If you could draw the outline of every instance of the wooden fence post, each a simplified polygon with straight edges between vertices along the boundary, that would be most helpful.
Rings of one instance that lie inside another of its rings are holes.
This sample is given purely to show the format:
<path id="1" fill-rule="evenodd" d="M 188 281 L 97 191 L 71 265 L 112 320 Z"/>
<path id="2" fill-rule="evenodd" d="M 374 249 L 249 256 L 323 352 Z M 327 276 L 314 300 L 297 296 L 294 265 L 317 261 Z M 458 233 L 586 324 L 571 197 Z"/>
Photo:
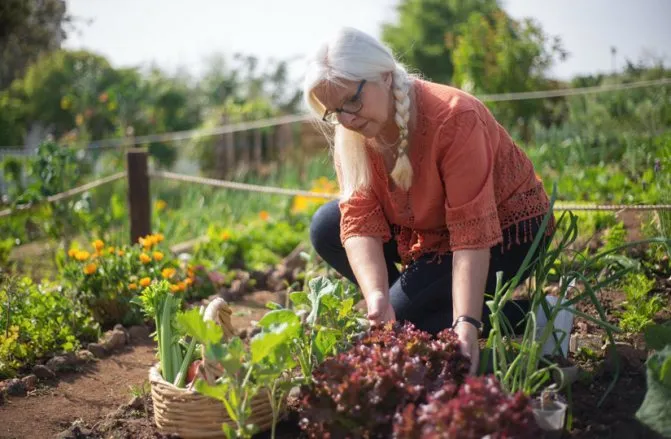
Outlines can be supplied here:
<path id="1" fill-rule="evenodd" d="M 148 153 L 146 149 L 134 148 L 127 151 L 128 194 L 128 201 L 130 217 L 130 222 L 131 244 L 137 243 L 139 238 L 151 234 L 151 211 L 148 168 Z"/>

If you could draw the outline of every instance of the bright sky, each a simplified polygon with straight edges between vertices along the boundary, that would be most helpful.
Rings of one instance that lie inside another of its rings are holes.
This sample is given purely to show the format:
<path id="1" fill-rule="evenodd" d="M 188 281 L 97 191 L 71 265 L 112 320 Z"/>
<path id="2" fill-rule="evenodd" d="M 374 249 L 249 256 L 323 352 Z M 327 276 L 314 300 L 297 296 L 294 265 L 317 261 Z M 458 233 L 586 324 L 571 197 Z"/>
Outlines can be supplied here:
<path id="1" fill-rule="evenodd" d="M 187 0 L 66 0 L 69 12 L 79 18 L 93 20 L 90 24 L 78 22 L 79 33 L 70 35 L 65 44 L 68 48 L 86 48 L 106 56 L 114 66 L 145 66 L 153 62 L 170 72 L 181 66 L 196 74 L 200 73 L 207 57 L 217 53 L 228 55 L 238 52 L 255 55 L 263 59 L 271 58 L 286 59 L 308 53 L 319 40 L 344 24 L 355 27 L 379 37 L 381 24 L 395 19 L 395 6 L 399 0 L 340 0 L 336 2 L 320 0 Z M 553 69 L 554 76 L 565 79 L 580 73 L 608 72 L 612 67 L 611 45 L 618 48 L 616 66 L 621 69 L 625 58 L 638 60 L 647 53 L 663 57 L 667 66 L 671 65 L 671 0 L 503 0 L 504 8 L 515 18 L 530 17 L 538 20 L 547 34 L 561 36 L 570 58 Z"/>

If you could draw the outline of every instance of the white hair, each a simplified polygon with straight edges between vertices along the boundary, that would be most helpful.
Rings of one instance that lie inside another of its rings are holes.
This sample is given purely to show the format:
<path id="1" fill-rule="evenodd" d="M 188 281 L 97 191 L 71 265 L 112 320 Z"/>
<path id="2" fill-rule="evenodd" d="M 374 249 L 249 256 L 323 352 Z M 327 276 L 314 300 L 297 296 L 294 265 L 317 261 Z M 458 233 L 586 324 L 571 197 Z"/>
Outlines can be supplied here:
<path id="1" fill-rule="evenodd" d="M 325 82 L 341 86 L 343 80 L 358 81 L 365 79 L 371 82 L 380 82 L 384 73 L 393 73 L 393 91 L 396 112 L 395 120 L 400 132 L 399 155 L 391 175 L 395 183 L 406 191 L 411 186 L 413 170 L 406 153 L 408 142 L 408 127 L 410 112 L 410 76 L 402 65 L 396 61 L 390 49 L 371 36 L 354 28 L 343 27 L 331 39 L 321 44 L 309 60 L 305 76 L 303 89 L 305 102 L 320 122 L 326 108 L 314 95 L 314 88 Z M 335 136 L 330 136 L 321 123 L 320 125 L 333 150 L 334 158 L 340 165 L 341 183 L 341 197 L 346 200 L 359 189 L 369 188 L 371 183 L 371 171 L 363 136 L 340 125 L 335 126 Z"/>

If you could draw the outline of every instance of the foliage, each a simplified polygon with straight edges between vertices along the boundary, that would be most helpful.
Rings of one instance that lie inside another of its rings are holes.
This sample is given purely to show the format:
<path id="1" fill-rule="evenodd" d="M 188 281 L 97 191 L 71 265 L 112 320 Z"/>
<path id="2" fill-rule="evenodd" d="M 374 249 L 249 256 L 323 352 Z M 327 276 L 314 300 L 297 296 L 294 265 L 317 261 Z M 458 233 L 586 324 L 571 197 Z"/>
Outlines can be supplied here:
<path id="1" fill-rule="evenodd" d="M 39 359 L 52 355 L 76 350 L 79 346 L 80 341 L 90 341 L 97 340 L 99 329 L 87 309 L 82 308 L 62 287 L 51 283 L 34 284 L 28 277 L 17 279 L 5 279 L 0 286 L 0 303 L 2 303 L 0 317 L 0 378 L 13 376 L 20 368 L 28 367 Z"/>
<path id="2" fill-rule="evenodd" d="M 558 37 L 554 38 L 551 45 L 539 25 L 528 19 L 518 23 L 501 10 L 487 14 L 474 11 L 461 26 L 452 57 L 454 64 L 454 83 L 469 92 L 475 94 L 518 92 L 541 90 L 549 88 L 552 84 L 545 78 L 556 57 L 563 59 L 566 55 Z M 522 138 L 528 141 L 531 137 L 531 123 L 547 105 L 549 110 L 552 101 L 544 100 L 524 100 L 516 101 L 491 103 L 490 107 L 501 122 L 510 129 L 514 128 L 519 120 L 523 121 Z"/>
<path id="3" fill-rule="evenodd" d="M 640 332 L 653 321 L 654 316 L 665 307 L 664 303 L 661 297 L 656 295 L 649 298 L 649 293 L 655 285 L 655 279 L 648 279 L 644 273 L 630 273 L 623 279 L 622 288 L 626 295 L 626 302 L 623 304 L 624 310 L 620 315 L 620 326 L 624 331 L 633 332 Z"/>
<path id="4" fill-rule="evenodd" d="M 398 22 L 383 24 L 382 38 L 400 58 L 401 62 L 420 72 L 430 80 L 448 84 L 452 82 L 454 69 L 453 55 L 454 45 L 461 31 L 460 25 L 466 22 L 471 13 L 479 12 L 486 16 L 499 9 L 497 1 L 493 0 L 403 0 L 397 5 Z"/>
<path id="5" fill-rule="evenodd" d="M 66 3 L 58 0 L 5 0 L 0 5 L 0 59 L 0 91 L 9 86 L 13 79 L 20 77 L 27 65 L 42 53 L 57 49 L 65 35 L 64 26 L 69 20 L 66 11 Z"/>
<path id="6" fill-rule="evenodd" d="M 131 305 L 131 301 L 140 291 L 153 283 L 164 279 L 170 281 L 169 290 L 174 293 L 187 291 L 193 282 L 192 278 L 187 276 L 186 270 L 160 244 L 163 240 L 162 233 L 140 238 L 140 242 L 132 246 L 107 247 L 102 240 L 96 240 L 91 243 L 92 251 L 81 250 L 73 247 L 68 252 L 68 257 L 62 268 L 61 273 L 76 297 L 88 306 L 98 322 L 106 326 L 118 323 L 127 324 L 138 323 L 142 319 L 137 309 Z"/>
<path id="7" fill-rule="evenodd" d="M 647 391 L 642 404 L 636 413 L 636 418 L 651 428 L 664 437 L 671 437 L 671 346 L 666 346 L 664 349 L 651 355 L 646 362 L 647 370 Z"/>
<path id="8" fill-rule="evenodd" d="M 402 324 L 395 322 L 375 327 L 349 350 L 326 360 L 314 370 L 312 386 L 302 386 L 300 409 L 300 427 L 312 437 L 344 437 L 349 434 L 359 437 L 390 437 L 393 419 L 407 404 L 425 402 L 428 393 L 448 383 L 456 387 L 462 383 L 468 370 L 468 359 L 461 354 L 456 335 L 451 331 L 442 331 L 435 340 L 430 334 L 418 330 L 410 323 Z"/>
<path id="9" fill-rule="evenodd" d="M 427 403 L 416 407 L 413 403 L 406 406 L 400 414 L 396 416 L 394 427 L 394 437 L 401 439 L 437 439 L 445 437 L 457 437 L 466 439 L 497 438 L 535 438 L 542 435 L 534 419 L 529 398 L 521 392 L 511 395 L 505 393 L 496 379 L 492 376 L 478 377 L 468 376 L 461 388 L 452 383 L 448 383 L 428 396 Z"/>

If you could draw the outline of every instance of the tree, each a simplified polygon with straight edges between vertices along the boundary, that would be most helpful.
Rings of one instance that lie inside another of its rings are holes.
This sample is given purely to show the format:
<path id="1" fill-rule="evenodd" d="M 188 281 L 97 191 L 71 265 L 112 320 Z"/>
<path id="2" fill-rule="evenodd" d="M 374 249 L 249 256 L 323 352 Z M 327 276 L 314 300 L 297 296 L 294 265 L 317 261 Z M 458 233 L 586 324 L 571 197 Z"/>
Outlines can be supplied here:
<path id="1" fill-rule="evenodd" d="M 539 25 L 529 19 L 519 22 L 509 17 L 502 9 L 488 16 L 479 12 L 472 13 L 467 22 L 461 25 L 453 54 L 455 84 L 469 92 L 476 94 L 520 92 L 546 89 L 551 87 L 551 82 L 547 78 L 548 71 L 557 58 L 564 59 L 567 55 L 558 36 L 551 40 L 545 35 Z M 506 102 L 495 102 L 489 104 L 501 121 L 512 128 L 516 126 L 520 129 L 522 138 L 529 141 L 531 137 L 530 127 L 533 118 L 546 111 L 552 111 L 552 102 L 547 100 L 522 100 Z"/>
<path id="2" fill-rule="evenodd" d="M 392 49 L 402 62 L 413 69 L 417 69 L 429 80 L 447 84 L 451 83 L 454 68 L 452 58 L 452 50 L 454 42 L 459 35 L 460 25 L 466 22 L 472 12 L 479 12 L 486 16 L 499 10 L 498 1 L 494 0 L 402 0 L 397 7 L 398 15 L 398 24 L 383 24 L 382 38 Z"/>
<path id="3" fill-rule="evenodd" d="M 64 26 L 69 20 L 66 11 L 66 5 L 64 0 L 2 0 L 0 4 L 0 60 L 0 90 L 7 88 L 13 80 L 20 77 L 29 63 L 37 59 L 41 54 L 58 49 L 65 36 Z"/>

